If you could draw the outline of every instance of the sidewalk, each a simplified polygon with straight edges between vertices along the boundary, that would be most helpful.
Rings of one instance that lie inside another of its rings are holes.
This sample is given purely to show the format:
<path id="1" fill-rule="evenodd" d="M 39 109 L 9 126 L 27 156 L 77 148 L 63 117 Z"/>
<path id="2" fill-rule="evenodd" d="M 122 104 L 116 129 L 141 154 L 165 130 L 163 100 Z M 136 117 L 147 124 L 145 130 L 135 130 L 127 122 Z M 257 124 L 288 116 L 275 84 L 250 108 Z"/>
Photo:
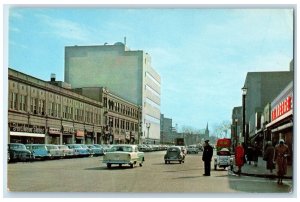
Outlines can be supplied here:
<path id="1" fill-rule="evenodd" d="M 270 170 L 267 170 L 266 167 L 266 161 L 263 160 L 262 157 L 258 157 L 258 163 L 257 167 L 255 166 L 254 165 L 253 161 L 251 165 L 247 164 L 249 163 L 243 165 L 241 175 L 253 176 L 257 177 L 276 178 L 277 176 L 277 169 L 273 170 L 273 173 L 270 173 Z M 288 165 L 287 168 L 287 173 L 284 177 L 284 179 L 292 179 L 293 175 L 293 170 L 292 165 Z M 237 167 L 234 166 L 234 173 L 237 173 Z"/>

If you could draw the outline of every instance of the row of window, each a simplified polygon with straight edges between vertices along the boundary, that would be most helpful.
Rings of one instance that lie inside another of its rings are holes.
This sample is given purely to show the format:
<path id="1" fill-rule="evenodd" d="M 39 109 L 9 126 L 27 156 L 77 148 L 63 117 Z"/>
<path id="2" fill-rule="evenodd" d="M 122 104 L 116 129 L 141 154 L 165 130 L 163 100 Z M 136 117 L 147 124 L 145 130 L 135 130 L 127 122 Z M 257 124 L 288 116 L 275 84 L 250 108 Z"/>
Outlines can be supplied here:
<path id="1" fill-rule="evenodd" d="M 104 102 L 104 107 L 108 108 L 108 109 L 122 114 L 128 116 L 135 118 L 138 118 L 138 110 L 137 110 L 133 108 L 120 103 L 110 99 L 108 101 L 106 97 L 104 97 L 103 104 Z"/>
<path id="2" fill-rule="evenodd" d="M 32 97 L 29 100 L 30 104 L 28 110 L 28 96 L 12 92 L 10 92 L 9 95 L 9 108 L 15 110 L 23 111 L 26 112 L 30 112 L 33 114 L 45 115 L 58 118 L 63 117 L 61 118 L 72 120 L 90 123 L 97 124 L 101 125 L 101 114 L 94 111 L 90 111 L 86 110 L 76 107 L 64 105 L 62 105 L 59 103 L 52 102 L 48 102 L 47 107 L 46 104 L 46 100 L 41 99 Z"/>
<path id="3" fill-rule="evenodd" d="M 108 120 L 106 117 L 106 120 L 105 120 L 108 126 L 114 128 L 118 128 L 123 129 L 129 131 L 129 130 L 132 131 L 138 131 L 139 127 L 138 129 L 138 124 L 133 122 L 132 122 L 122 119 L 112 117 L 108 117 Z"/>

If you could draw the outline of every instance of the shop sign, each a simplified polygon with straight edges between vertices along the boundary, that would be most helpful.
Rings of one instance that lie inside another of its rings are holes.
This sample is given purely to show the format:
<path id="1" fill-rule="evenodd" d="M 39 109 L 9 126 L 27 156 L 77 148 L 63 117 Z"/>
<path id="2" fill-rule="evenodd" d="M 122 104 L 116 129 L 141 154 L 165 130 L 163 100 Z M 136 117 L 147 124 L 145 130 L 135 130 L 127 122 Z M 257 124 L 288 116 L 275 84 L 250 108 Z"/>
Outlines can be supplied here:
<path id="1" fill-rule="evenodd" d="M 80 130 L 77 130 L 76 135 L 78 137 L 84 137 L 84 131 Z"/>
<path id="2" fill-rule="evenodd" d="M 33 133 L 45 134 L 45 127 L 41 126 L 31 125 L 15 123 L 10 123 L 10 131 L 18 132 L 22 132 Z"/>
<path id="3" fill-rule="evenodd" d="M 292 109 L 292 98 L 293 97 L 289 96 L 281 102 L 275 107 L 273 109 L 271 113 L 271 118 L 273 122 L 275 120 L 284 114 L 288 112 Z"/>
<path id="4" fill-rule="evenodd" d="M 61 130 L 57 128 L 49 128 L 48 132 L 51 134 L 56 134 L 60 135 L 61 134 Z"/>

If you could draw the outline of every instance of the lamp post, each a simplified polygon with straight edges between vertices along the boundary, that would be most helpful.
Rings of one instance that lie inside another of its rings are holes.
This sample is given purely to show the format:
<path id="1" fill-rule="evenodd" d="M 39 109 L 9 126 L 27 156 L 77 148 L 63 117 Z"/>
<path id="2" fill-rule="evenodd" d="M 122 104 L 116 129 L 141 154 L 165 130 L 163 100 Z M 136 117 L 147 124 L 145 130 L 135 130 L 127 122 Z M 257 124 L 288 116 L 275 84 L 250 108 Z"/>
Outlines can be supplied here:
<path id="1" fill-rule="evenodd" d="M 245 101 L 247 92 L 247 88 L 244 86 L 242 89 L 242 100 L 243 116 L 242 127 L 243 127 L 242 131 L 244 139 L 245 148 L 247 148 L 247 141 L 248 141 L 246 132 L 245 131 L 245 111 L 246 107 L 245 104 L 246 106 Z"/>
<path id="2" fill-rule="evenodd" d="M 149 130 L 151 126 L 151 123 L 146 123 L 147 131 L 147 145 L 149 141 Z"/>
<path id="3" fill-rule="evenodd" d="M 238 130 L 237 132 L 238 126 L 238 119 L 235 119 L 235 148 L 237 146 L 238 140 Z"/>

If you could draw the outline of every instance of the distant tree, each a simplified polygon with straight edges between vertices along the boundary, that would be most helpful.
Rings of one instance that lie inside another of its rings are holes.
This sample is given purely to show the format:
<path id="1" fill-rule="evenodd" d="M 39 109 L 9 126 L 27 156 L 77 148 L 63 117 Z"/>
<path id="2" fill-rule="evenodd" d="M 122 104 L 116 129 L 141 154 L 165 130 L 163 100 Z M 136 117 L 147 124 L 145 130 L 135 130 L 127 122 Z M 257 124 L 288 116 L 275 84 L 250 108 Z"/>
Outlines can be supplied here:
<path id="1" fill-rule="evenodd" d="M 195 133 L 195 131 L 196 131 L 193 127 L 184 125 L 183 127 L 182 125 L 181 132 L 187 134 Z"/>
<path id="2" fill-rule="evenodd" d="M 214 128 L 213 133 L 217 138 L 221 138 L 228 137 L 229 132 L 231 128 L 231 122 L 229 120 L 225 120 L 218 124 L 215 124 L 213 128 Z"/>

